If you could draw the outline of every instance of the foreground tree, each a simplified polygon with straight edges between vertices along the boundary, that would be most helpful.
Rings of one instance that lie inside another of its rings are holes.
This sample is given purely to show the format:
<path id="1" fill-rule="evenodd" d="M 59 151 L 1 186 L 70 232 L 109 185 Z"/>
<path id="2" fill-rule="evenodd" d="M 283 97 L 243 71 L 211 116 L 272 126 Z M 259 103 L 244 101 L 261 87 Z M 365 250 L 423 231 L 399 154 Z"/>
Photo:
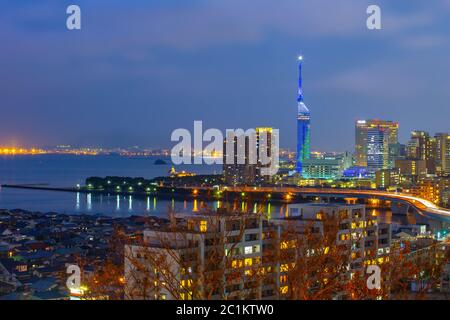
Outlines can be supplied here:
<path id="1" fill-rule="evenodd" d="M 127 294 L 127 298 L 136 299 L 162 299 L 166 298 L 187 300 L 194 299 L 243 299 L 260 298 L 260 284 L 265 276 L 261 258 L 257 255 L 251 258 L 246 258 L 242 244 L 246 230 L 253 229 L 261 229 L 261 215 L 230 211 L 228 208 L 214 212 L 204 207 L 200 212 L 189 217 L 178 218 L 170 212 L 170 223 L 157 230 L 148 231 L 141 242 L 127 247 L 125 251 Z M 258 247 L 258 252 L 263 248 Z"/>

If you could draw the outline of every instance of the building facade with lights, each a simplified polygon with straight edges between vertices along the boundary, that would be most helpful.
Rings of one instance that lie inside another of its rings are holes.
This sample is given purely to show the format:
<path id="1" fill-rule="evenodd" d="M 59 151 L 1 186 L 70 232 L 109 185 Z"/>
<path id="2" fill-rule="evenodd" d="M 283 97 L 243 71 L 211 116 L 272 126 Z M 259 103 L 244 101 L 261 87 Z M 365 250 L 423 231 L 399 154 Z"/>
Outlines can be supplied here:
<path id="1" fill-rule="evenodd" d="M 436 140 L 430 136 L 428 132 L 422 131 L 412 131 L 410 139 L 407 146 L 407 158 L 410 159 L 424 160 L 426 164 L 427 174 L 434 174 L 436 170 Z"/>
<path id="2" fill-rule="evenodd" d="M 280 219 L 279 222 L 281 226 L 291 219 L 295 223 L 297 230 L 300 234 L 307 232 L 306 230 L 314 230 L 313 233 L 317 233 L 324 234 L 324 229 L 329 228 L 329 224 L 337 223 L 336 244 L 340 246 L 344 245 L 347 249 L 344 253 L 349 254 L 347 272 L 341 276 L 344 282 L 352 279 L 356 272 L 361 271 L 366 265 L 380 265 L 388 261 L 391 248 L 391 225 L 379 222 L 377 217 L 369 215 L 364 205 L 347 205 L 336 203 L 312 203 L 308 204 L 292 204 L 288 205 L 289 218 Z M 345 299 L 346 297 L 340 292 L 335 292 L 335 299 Z M 280 275 L 283 276 L 283 270 L 280 268 Z"/>
<path id="3" fill-rule="evenodd" d="M 229 185 L 239 185 L 243 184 L 248 185 L 253 185 L 256 180 L 256 164 L 251 164 L 249 160 L 251 151 L 250 144 L 250 140 L 249 136 L 233 136 L 229 135 L 224 139 L 223 170 L 224 181 Z M 239 150 L 244 151 L 243 155 L 239 155 Z M 232 161 L 226 159 L 231 157 Z"/>
<path id="4" fill-rule="evenodd" d="M 213 300 L 226 299 L 242 299 L 245 294 L 245 299 L 275 299 L 277 292 L 274 281 L 270 281 L 266 284 L 260 283 L 254 275 L 256 271 L 262 269 L 269 271 L 273 269 L 267 262 L 262 249 L 273 240 L 263 234 L 269 229 L 261 214 L 247 214 L 244 220 L 240 215 L 223 212 L 218 216 L 176 214 L 176 221 L 177 229 L 148 230 L 144 231 L 144 244 L 125 246 L 125 295 L 126 299 L 167 300 L 186 300 L 199 299 L 199 292 L 206 292 L 204 274 L 213 274 L 219 267 L 223 271 L 218 278 L 210 279 L 214 284 L 214 292 L 208 297 Z M 165 257 L 165 261 L 156 265 L 149 255 Z M 145 278 L 149 278 L 150 282 L 145 287 Z"/>
<path id="5" fill-rule="evenodd" d="M 397 122 L 374 119 L 370 119 L 368 120 L 357 120 L 355 127 L 355 158 L 357 166 L 367 167 L 369 172 L 374 173 L 378 170 L 390 168 L 395 161 L 395 157 L 390 150 L 391 146 L 398 145 L 398 128 L 399 126 Z"/>
<path id="6" fill-rule="evenodd" d="M 348 257 L 347 280 L 351 278 L 352 274 L 366 265 L 383 263 L 390 251 L 391 237 L 390 225 L 378 223 L 377 218 L 366 215 L 365 205 L 348 205 L 328 203 L 319 204 L 293 204 L 288 206 L 288 216 L 268 220 L 263 214 L 231 214 L 224 211 L 216 215 L 201 214 L 193 215 L 182 214 L 173 216 L 170 226 L 156 230 L 144 230 L 143 243 L 125 246 L 125 295 L 126 299 L 170 300 L 174 299 L 181 300 L 199 299 L 199 294 L 205 291 L 204 285 L 213 280 L 214 288 L 208 299 L 285 299 L 290 297 L 291 284 L 288 280 L 290 271 L 304 248 L 299 248 L 307 237 L 321 238 L 329 227 L 329 222 L 338 223 L 335 238 L 329 245 L 346 245 Z M 218 278 L 210 279 L 205 277 L 219 271 Z M 330 250 L 318 242 L 319 250 Z"/>
<path id="7" fill-rule="evenodd" d="M 269 127 L 258 127 L 251 133 L 243 133 L 239 135 L 231 132 L 227 132 L 227 137 L 224 139 L 223 170 L 224 181 L 229 185 L 252 185 L 265 183 L 270 180 L 270 175 L 264 175 L 263 169 L 272 167 L 272 157 L 277 155 L 276 144 L 272 139 L 276 139 L 273 132 L 273 128 Z"/>
<path id="8" fill-rule="evenodd" d="M 396 187 L 400 185 L 401 180 L 400 169 L 398 168 L 393 168 L 391 169 L 384 169 L 377 171 L 375 175 L 375 179 L 376 187 L 386 189 L 392 187 Z"/>
<path id="9" fill-rule="evenodd" d="M 450 135 L 447 133 L 437 133 L 434 138 L 435 138 L 436 167 L 436 171 L 441 174 L 450 174 Z"/>
<path id="10" fill-rule="evenodd" d="M 403 182 L 411 183 L 413 184 L 417 182 L 422 178 L 426 176 L 427 172 L 426 164 L 425 160 L 405 159 L 400 159 L 395 161 L 395 167 L 399 169 L 402 181 Z"/>
<path id="11" fill-rule="evenodd" d="M 302 177 L 308 179 L 335 179 L 341 176 L 342 173 L 340 160 L 334 159 L 307 159 L 309 160 L 304 160 L 302 165 L 303 167 Z"/>

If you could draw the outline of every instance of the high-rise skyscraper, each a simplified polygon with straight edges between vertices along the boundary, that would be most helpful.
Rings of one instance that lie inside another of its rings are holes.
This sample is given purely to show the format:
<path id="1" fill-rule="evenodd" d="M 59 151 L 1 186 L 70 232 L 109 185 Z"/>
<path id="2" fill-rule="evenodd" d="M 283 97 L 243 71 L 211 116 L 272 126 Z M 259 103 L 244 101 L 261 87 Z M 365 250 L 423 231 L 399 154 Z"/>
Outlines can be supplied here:
<path id="1" fill-rule="evenodd" d="M 374 172 L 381 169 L 386 169 L 392 166 L 395 161 L 394 157 L 390 156 L 390 147 L 398 144 L 398 122 L 379 120 L 375 119 L 373 120 L 357 120 L 355 127 L 355 158 L 357 166 L 368 167 L 370 171 Z"/>
<path id="2" fill-rule="evenodd" d="M 405 159 L 406 157 L 406 145 L 399 143 L 392 143 L 394 144 L 389 144 L 389 167 L 394 169 L 395 165 L 395 161 L 401 159 Z"/>
<path id="3" fill-rule="evenodd" d="M 273 132 L 273 128 L 269 127 L 257 127 L 256 130 L 257 157 L 256 173 L 256 177 L 257 183 L 262 183 L 270 181 L 270 176 L 262 173 L 263 168 L 270 168 L 272 164 L 272 155 L 279 151 L 273 149 L 274 145 L 272 144 Z M 260 157 L 267 157 L 267 159 L 263 159 Z"/>
<path id="4" fill-rule="evenodd" d="M 230 185 L 240 185 L 242 184 L 251 185 L 255 183 L 256 173 L 256 164 L 250 162 L 250 153 L 255 152 L 250 144 L 250 137 L 244 134 L 239 136 L 230 134 L 224 139 L 223 156 L 223 173 L 225 182 Z M 240 155 L 239 151 L 244 152 Z M 227 158 L 232 159 L 229 162 Z"/>
<path id="5" fill-rule="evenodd" d="M 379 170 L 383 169 L 387 169 L 389 165 L 389 132 L 384 128 L 376 127 L 367 129 L 367 165 L 368 171 L 374 173 Z"/>
<path id="6" fill-rule="evenodd" d="M 223 167 L 224 181 L 231 185 L 248 185 L 261 184 L 269 181 L 270 177 L 262 172 L 263 168 L 270 168 L 272 164 L 272 156 L 278 152 L 272 143 L 273 135 L 273 128 L 269 127 L 258 127 L 253 133 L 253 135 L 244 133 L 237 135 L 230 132 L 224 140 Z M 233 160 L 228 164 L 227 157 Z M 261 157 L 268 157 L 264 159 Z"/>
<path id="7" fill-rule="evenodd" d="M 436 147 L 436 151 L 435 149 L 436 157 L 435 155 L 437 171 L 443 174 L 450 174 L 450 135 L 447 133 L 438 133 L 435 135 Z"/>
<path id="8" fill-rule="evenodd" d="M 434 138 L 430 137 L 429 133 L 424 131 L 412 131 L 411 134 L 411 138 L 408 143 L 407 152 L 407 157 L 410 159 L 426 160 L 427 174 L 434 174 L 436 170 L 435 155 L 436 157 L 436 142 Z"/>
<path id="9" fill-rule="evenodd" d="M 298 95 L 297 101 L 298 105 L 297 122 L 297 164 L 296 168 L 298 173 L 301 175 L 302 173 L 302 165 L 303 161 L 310 158 L 310 111 L 306 106 L 303 101 L 304 99 L 302 85 L 302 65 L 303 59 L 300 55 L 298 59 L 299 65 Z"/>

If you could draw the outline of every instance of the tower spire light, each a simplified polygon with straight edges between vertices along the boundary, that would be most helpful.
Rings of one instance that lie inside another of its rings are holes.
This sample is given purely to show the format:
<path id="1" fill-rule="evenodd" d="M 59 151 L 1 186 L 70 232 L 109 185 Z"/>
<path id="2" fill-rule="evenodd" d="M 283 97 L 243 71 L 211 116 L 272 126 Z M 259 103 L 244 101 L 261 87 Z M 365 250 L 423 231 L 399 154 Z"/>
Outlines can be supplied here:
<path id="1" fill-rule="evenodd" d="M 299 71 L 298 88 L 298 97 L 297 101 L 300 102 L 302 102 L 304 98 L 303 96 L 302 83 L 302 68 L 303 56 L 301 55 L 298 56 L 299 66 Z"/>

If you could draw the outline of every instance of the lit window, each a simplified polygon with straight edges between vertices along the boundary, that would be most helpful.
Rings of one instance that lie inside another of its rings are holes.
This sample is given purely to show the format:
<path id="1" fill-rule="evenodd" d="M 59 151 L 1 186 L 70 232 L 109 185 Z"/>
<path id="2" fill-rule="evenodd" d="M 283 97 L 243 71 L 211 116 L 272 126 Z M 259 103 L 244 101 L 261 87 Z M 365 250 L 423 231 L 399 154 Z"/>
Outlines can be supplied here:
<path id="1" fill-rule="evenodd" d="M 193 282 L 193 280 L 192 279 L 188 279 L 186 280 L 181 280 L 181 287 L 183 288 L 187 288 L 192 286 Z"/>
<path id="2" fill-rule="evenodd" d="M 206 232 L 207 230 L 207 221 L 202 220 L 201 222 L 200 220 L 200 232 Z"/>
<path id="3" fill-rule="evenodd" d="M 242 267 L 242 260 L 233 260 L 232 263 L 232 268 L 238 268 Z"/>
<path id="4" fill-rule="evenodd" d="M 348 234 L 342 234 L 341 233 L 340 238 L 342 241 L 348 240 L 350 239 L 350 235 Z"/>
<path id="5" fill-rule="evenodd" d="M 280 249 L 296 248 L 295 247 L 295 242 L 294 240 L 291 240 L 287 241 L 282 241 L 280 244 Z"/>
<path id="6" fill-rule="evenodd" d="M 283 264 L 281 265 L 280 266 L 280 272 L 287 272 L 289 269 L 289 265 L 287 264 Z"/>

